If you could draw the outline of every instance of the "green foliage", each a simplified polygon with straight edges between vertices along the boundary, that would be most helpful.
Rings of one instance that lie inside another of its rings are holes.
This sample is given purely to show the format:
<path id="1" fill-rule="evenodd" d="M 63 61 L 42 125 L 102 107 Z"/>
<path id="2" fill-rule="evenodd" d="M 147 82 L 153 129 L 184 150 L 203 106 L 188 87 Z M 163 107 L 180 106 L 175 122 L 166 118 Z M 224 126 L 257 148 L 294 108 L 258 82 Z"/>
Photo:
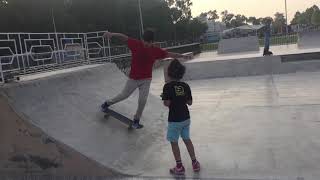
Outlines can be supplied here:
<path id="1" fill-rule="evenodd" d="M 261 23 L 261 24 L 265 25 L 269 23 L 273 24 L 272 23 L 274 22 L 272 17 L 266 17 L 264 18 L 259 18 L 259 20 Z"/>
<path id="2" fill-rule="evenodd" d="M 201 36 L 208 28 L 207 24 L 203 23 L 196 18 L 194 18 L 194 19 L 190 21 L 189 26 L 189 28 L 188 29 L 192 32 L 192 36 L 194 40 L 197 37 Z"/>
<path id="3" fill-rule="evenodd" d="M 312 24 L 318 26 L 320 25 L 320 10 L 319 9 L 315 9 L 311 19 Z"/>
<path id="4" fill-rule="evenodd" d="M 54 16 L 57 32 L 83 32 L 108 30 L 112 31 L 125 33 L 131 36 L 138 38 L 140 33 L 140 25 L 138 0 L 0 0 L 0 21 L 2 25 L 0 27 L 0 32 L 53 32 L 53 18 Z M 168 40 L 173 39 L 173 35 L 175 31 L 179 38 L 186 39 L 192 34 L 200 35 L 205 32 L 203 24 L 195 23 L 192 19 L 191 12 L 192 0 L 141 0 L 141 4 L 144 23 L 145 28 L 151 27 L 155 29 L 157 33 L 157 40 Z M 190 25 L 193 28 L 189 29 Z"/>
<path id="5" fill-rule="evenodd" d="M 247 23 L 251 23 L 253 25 L 260 25 L 261 23 L 260 19 L 259 19 L 255 17 L 250 17 L 247 19 Z"/>
<path id="6" fill-rule="evenodd" d="M 274 32 L 277 33 L 283 33 L 284 30 L 286 26 L 286 19 L 283 13 L 281 13 L 277 12 L 275 15 L 275 17 L 272 25 L 273 25 Z"/>
<path id="7" fill-rule="evenodd" d="M 201 13 L 199 16 L 201 18 L 202 18 L 215 21 L 217 19 L 219 19 L 219 14 L 218 16 L 217 10 L 209 10 L 211 11 Z"/>
<path id="8" fill-rule="evenodd" d="M 167 0 L 167 2 L 169 6 L 169 7 L 173 7 L 172 6 L 176 8 L 177 10 L 181 11 L 181 15 L 179 19 L 182 20 L 187 19 L 185 20 L 190 20 L 192 18 L 191 9 L 192 4 L 191 0 Z"/>
<path id="9" fill-rule="evenodd" d="M 221 11 L 222 18 L 222 22 L 224 22 L 226 24 L 227 28 L 232 28 L 233 26 L 231 25 L 231 21 L 234 17 L 234 14 L 230 13 L 226 10 L 222 12 Z"/>
<path id="10" fill-rule="evenodd" d="M 313 16 L 315 11 L 319 10 L 319 7 L 315 5 L 311 7 L 306 9 L 306 11 L 301 12 L 297 11 L 292 21 L 291 20 L 291 24 L 292 24 L 296 25 L 294 24 L 308 25 L 312 25 L 312 16 Z M 317 16 L 316 14 L 315 16 Z"/>
<path id="11" fill-rule="evenodd" d="M 238 27 L 246 24 L 247 18 L 243 15 L 237 14 L 239 15 L 234 16 L 234 17 L 230 22 L 231 26 L 234 27 Z"/>
<path id="12" fill-rule="evenodd" d="M 295 25 L 298 24 L 299 24 L 299 18 L 302 16 L 301 12 L 297 11 L 295 14 L 294 18 L 292 19 L 291 24 Z"/>

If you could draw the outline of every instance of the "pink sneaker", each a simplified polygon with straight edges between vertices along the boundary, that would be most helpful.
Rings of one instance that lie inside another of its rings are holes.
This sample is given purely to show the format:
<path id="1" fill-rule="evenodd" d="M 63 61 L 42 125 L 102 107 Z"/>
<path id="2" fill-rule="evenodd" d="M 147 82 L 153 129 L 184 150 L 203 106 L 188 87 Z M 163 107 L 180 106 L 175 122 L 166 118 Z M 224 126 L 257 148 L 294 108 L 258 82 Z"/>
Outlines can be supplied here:
<path id="1" fill-rule="evenodd" d="M 185 173 L 185 169 L 183 165 L 179 168 L 177 166 L 173 168 L 170 169 L 170 173 L 176 175 L 184 175 Z"/>
<path id="2" fill-rule="evenodd" d="M 193 168 L 194 172 L 199 172 L 200 170 L 200 164 L 197 160 L 195 163 L 192 163 Z"/>

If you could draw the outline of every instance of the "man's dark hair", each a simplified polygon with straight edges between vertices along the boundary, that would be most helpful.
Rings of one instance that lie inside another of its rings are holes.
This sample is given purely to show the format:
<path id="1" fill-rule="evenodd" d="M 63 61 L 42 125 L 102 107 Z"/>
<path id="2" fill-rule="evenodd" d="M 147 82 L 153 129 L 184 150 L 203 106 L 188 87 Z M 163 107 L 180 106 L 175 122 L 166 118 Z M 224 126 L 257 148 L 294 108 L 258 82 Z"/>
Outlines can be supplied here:
<path id="1" fill-rule="evenodd" d="M 150 29 L 148 29 L 144 32 L 143 36 L 143 40 L 150 43 L 153 42 L 154 42 L 154 31 Z"/>
<path id="2" fill-rule="evenodd" d="M 186 68 L 185 67 L 185 66 L 181 64 L 179 60 L 175 59 L 170 63 L 170 64 L 168 68 L 168 75 L 171 79 L 175 79 L 178 80 L 182 79 L 185 73 Z"/>

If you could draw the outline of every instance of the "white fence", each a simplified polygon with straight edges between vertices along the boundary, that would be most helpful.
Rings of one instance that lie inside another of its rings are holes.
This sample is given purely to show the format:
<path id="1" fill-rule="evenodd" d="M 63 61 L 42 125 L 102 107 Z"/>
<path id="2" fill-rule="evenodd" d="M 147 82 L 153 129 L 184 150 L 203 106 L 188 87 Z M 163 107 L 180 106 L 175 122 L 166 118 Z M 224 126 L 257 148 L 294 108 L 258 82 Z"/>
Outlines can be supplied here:
<path id="1" fill-rule="evenodd" d="M 87 35 L 83 33 L 0 33 L 0 59 L 1 81 L 5 80 L 7 75 L 16 74 L 24 74 L 62 66 L 66 64 L 89 62 L 88 57 Z"/>
<path id="2" fill-rule="evenodd" d="M 17 75 L 39 72 L 40 71 L 46 71 L 84 64 L 108 62 L 110 60 L 129 56 L 130 50 L 125 46 L 112 45 L 109 39 L 102 38 L 104 32 L 100 32 L 78 33 L 0 33 L 0 83 L 3 83 L 7 79 Z M 157 46 L 164 48 L 168 47 L 169 43 L 164 42 L 159 42 Z M 177 43 L 171 43 L 169 44 L 176 45 Z"/>

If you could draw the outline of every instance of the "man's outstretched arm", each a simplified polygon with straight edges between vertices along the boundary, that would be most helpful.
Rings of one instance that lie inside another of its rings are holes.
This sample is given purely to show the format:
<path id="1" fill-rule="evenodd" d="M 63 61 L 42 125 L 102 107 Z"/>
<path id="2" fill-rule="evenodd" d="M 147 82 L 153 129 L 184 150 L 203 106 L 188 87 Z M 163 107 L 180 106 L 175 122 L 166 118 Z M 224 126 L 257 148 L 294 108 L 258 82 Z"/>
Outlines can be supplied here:
<path id="1" fill-rule="evenodd" d="M 188 59 L 192 58 L 188 55 L 180 54 L 176 53 L 168 52 L 168 55 L 167 56 L 171 58 L 178 59 L 179 58 Z"/>
<path id="2" fill-rule="evenodd" d="M 128 41 L 128 37 L 129 38 L 127 35 L 120 33 L 116 33 L 108 32 L 108 31 L 104 33 L 103 37 L 111 39 L 112 37 L 116 37 L 122 40 L 123 41 Z"/>

